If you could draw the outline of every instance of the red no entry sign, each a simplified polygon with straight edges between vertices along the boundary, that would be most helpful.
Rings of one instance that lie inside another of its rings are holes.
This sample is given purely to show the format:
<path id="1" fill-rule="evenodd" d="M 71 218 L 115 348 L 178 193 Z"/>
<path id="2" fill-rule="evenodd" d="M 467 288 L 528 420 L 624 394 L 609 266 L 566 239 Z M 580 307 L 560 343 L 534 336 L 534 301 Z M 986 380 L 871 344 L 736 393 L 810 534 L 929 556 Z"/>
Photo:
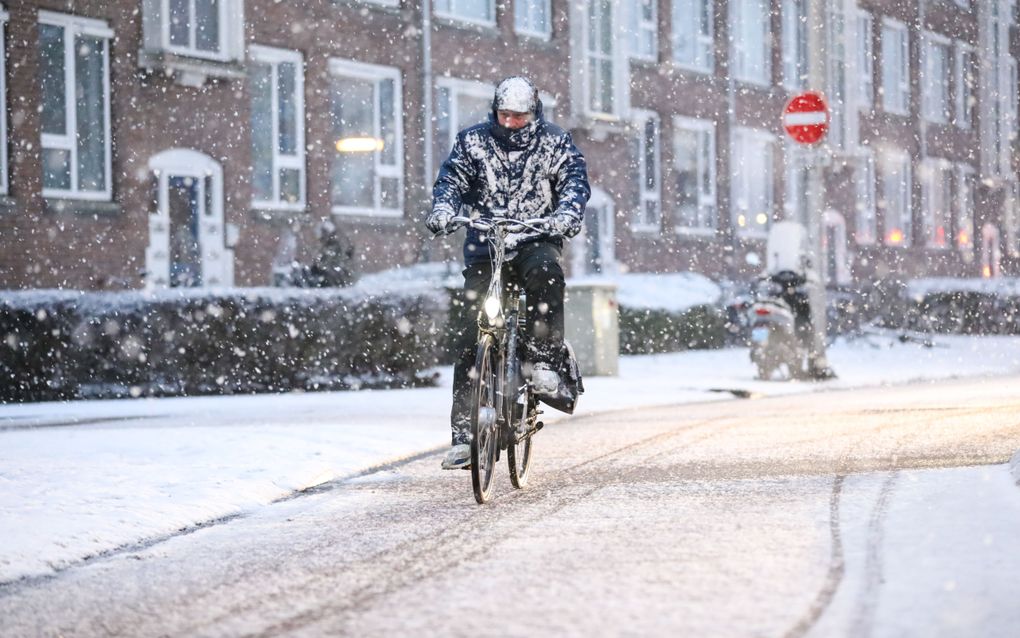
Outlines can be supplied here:
<path id="1" fill-rule="evenodd" d="M 795 96 L 789 100 L 783 112 L 783 126 L 792 139 L 801 144 L 813 144 L 819 142 L 827 132 L 830 118 L 828 107 L 824 99 L 820 94 L 812 92 L 806 92 Z"/>

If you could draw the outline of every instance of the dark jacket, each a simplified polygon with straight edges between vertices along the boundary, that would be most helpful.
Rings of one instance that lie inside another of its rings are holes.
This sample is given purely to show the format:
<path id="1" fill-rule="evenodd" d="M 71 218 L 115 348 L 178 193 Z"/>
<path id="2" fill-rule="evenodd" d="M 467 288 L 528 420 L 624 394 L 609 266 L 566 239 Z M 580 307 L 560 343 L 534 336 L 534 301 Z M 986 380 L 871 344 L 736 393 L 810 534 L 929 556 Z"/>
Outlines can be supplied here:
<path id="1" fill-rule="evenodd" d="M 562 244 L 562 237 L 572 237 L 581 231 L 584 211 L 590 194 L 585 158 L 573 143 L 569 133 L 544 119 L 539 101 L 534 121 L 522 129 L 511 131 L 499 125 L 493 112 L 489 120 L 461 131 L 448 158 L 443 162 L 433 189 L 433 212 L 443 211 L 474 216 L 504 216 L 522 220 L 543 217 L 550 219 L 550 229 L 545 237 L 535 237 L 532 241 L 549 240 Z M 464 250 L 465 264 L 487 260 L 489 248 L 475 229 L 468 229 Z"/>

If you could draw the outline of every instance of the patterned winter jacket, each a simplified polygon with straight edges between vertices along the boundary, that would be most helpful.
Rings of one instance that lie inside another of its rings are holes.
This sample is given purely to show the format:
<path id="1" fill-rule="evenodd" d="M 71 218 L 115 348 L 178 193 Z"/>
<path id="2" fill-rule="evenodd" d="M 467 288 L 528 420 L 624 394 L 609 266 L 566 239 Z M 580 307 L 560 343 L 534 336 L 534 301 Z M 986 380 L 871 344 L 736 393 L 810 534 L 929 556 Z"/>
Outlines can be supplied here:
<path id="1" fill-rule="evenodd" d="M 544 119 L 540 102 L 534 121 L 522 129 L 510 132 L 496 123 L 495 114 L 490 114 L 488 121 L 461 131 L 449 156 L 442 165 L 433 190 L 433 215 L 444 213 L 463 214 L 486 217 L 495 215 L 523 219 L 542 217 L 550 219 L 548 234 L 524 241 L 552 241 L 562 246 L 562 238 L 575 236 L 581 230 L 584 211 L 590 192 L 585 159 L 573 143 L 569 133 Z M 464 247 L 465 264 L 488 260 L 489 246 L 475 229 L 468 229 Z"/>

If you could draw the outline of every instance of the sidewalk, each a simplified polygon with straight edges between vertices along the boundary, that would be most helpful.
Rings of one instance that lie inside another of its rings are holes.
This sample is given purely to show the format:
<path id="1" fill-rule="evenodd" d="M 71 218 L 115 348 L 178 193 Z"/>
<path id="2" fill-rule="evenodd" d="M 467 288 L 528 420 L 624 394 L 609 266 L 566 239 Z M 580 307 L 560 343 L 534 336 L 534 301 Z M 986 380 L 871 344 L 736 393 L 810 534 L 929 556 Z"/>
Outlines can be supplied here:
<path id="1" fill-rule="evenodd" d="M 0 405 L 0 548 L 0 584 L 21 578 L 49 574 L 94 555 L 176 533 L 181 529 L 248 512 L 303 489 L 448 445 L 449 369 L 443 369 L 439 388 L 407 390 Z M 767 396 L 958 377 L 1020 373 L 1020 337 L 937 337 L 932 349 L 884 336 L 833 345 L 828 356 L 840 378 L 826 383 L 757 382 L 745 348 L 621 358 L 620 377 L 588 378 L 577 414 L 646 406 L 733 399 L 734 393 Z M 564 417 L 546 412 L 547 423 Z"/>

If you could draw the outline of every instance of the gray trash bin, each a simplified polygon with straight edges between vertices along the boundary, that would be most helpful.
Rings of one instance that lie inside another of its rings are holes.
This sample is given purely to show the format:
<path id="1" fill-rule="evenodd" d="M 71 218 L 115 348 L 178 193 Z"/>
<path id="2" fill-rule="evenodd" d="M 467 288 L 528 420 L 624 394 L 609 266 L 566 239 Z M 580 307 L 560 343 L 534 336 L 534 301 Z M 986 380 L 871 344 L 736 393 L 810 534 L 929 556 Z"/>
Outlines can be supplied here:
<path id="1" fill-rule="evenodd" d="M 577 358 L 582 375 L 595 376 L 614 376 L 618 374 L 619 336 L 618 306 L 616 300 L 616 285 L 611 283 L 597 283 L 589 281 L 567 283 L 565 310 L 565 338 L 571 345 Z"/>

